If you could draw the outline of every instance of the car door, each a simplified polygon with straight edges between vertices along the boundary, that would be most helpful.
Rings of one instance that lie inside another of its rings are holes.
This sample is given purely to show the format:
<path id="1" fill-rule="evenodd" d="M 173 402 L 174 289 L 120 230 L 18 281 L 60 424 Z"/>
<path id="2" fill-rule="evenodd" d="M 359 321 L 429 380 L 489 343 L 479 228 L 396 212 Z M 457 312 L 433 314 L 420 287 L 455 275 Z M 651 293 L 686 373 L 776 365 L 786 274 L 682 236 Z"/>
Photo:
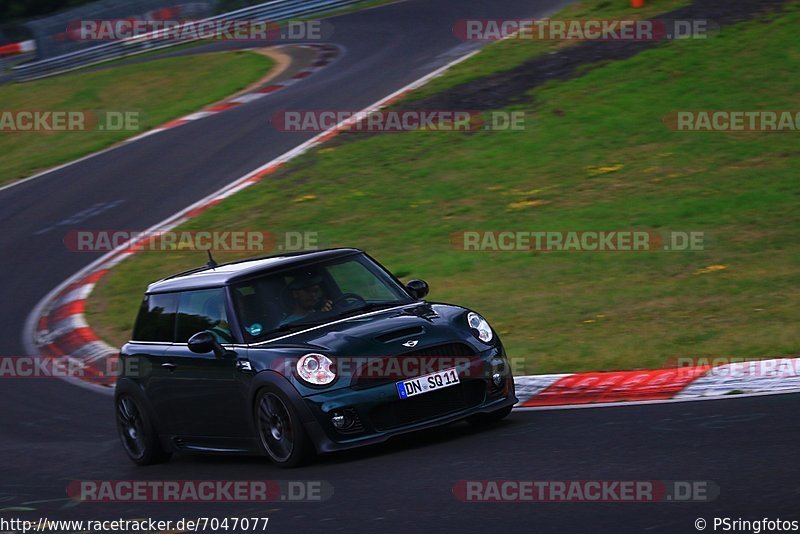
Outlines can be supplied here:
<path id="1" fill-rule="evenodd" d="M 155 418 L 159 433 L 164 434 L 171 434 L 169 419 L 169 385 L 165 380 L 169 374 L 168 369 L 164 366 L 169 348 L 173 345 L 178 297 L 176 293 L 145 294 L 135 325 L 132 340 L 126 345 L 122 356 L 126 372 L 126 377 L 138 382 L 144 391 Z"/>
<path id="2" fill-rule="evenodd" d="M 238 438 L 250 436 L 249 420 L 250 414 L 246 400 L 246 384 L 248 376 L 238 370 L 234 353 L 233 338 L 224 334 L 227 328 L 228 309 L 223 288 L 181 292 L 178 303 L 175 343 L 167 350 L 165 365 L 168 370 L 170 428 L 174 430 L 174 435 L 187 438 Z M 221 358 L 210 352 L 206 354 L 196 354 L 189 350 L 188 341 L 191 336 L 203 330 L 214 333 L 231 354 Z"/>

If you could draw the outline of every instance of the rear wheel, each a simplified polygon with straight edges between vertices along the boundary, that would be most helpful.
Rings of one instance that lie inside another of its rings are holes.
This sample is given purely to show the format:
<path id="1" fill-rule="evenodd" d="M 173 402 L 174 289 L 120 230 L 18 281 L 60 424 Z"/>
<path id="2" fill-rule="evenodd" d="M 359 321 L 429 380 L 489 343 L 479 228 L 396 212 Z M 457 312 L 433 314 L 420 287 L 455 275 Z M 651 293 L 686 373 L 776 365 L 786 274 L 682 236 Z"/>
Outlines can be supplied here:
<path id="1" fill-rule="evenodd" d="M 477 414 L 467 418 L 467 422 L 477 427 L 489 426 L 500 421 L 509 415 L 512 410 L 512 406 L 509 406 L 493 412 Z"/>
<path id="2" fill-rule="evenodd" d="M 166 461 L 171 457 L 171 453 L 163 451 L 153 424 L 146 411 L 134 397 L 128 394 L 121 394 L 116 399 L 116 416 L 118 432 L 124 449 L 130 459 L 138 465 L 148 465 Z"/>
<path id="3" fill-rule="evenodd" d="M 262 447 L 273 462 L 280 467 L 290 468 L 299 466 L 309 461 L 313 455 L 313 448 L 304 427 L 292 405 L 281 391 L 273 386 L 265 386 L 257 396 L 255 406 L 256 425 Z"/>

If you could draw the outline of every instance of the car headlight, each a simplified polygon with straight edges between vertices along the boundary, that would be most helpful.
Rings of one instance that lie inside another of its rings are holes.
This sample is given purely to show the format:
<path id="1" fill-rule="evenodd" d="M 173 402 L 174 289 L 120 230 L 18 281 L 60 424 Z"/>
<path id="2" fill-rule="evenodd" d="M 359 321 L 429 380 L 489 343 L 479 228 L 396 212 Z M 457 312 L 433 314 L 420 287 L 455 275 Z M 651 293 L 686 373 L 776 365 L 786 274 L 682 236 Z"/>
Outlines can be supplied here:
<path id="1" fill-rule="evenodd" d="M 296 364 L 296 370 L 299 377 L 304 381 L 312 385 L 327 385 L 334 381 L 336 377 L 333 360 L 325 355 L 324 354 L 307 354 L 299 358 Z"/>
<path id="2" fill-rule="evenodd" d="M 485 343 L 489 343 L 493 339 L 493 334 L 491 328 L 486 320 L 478 314 L 470 311 L 467 316 L 467 321 L 475 336 Z"/>

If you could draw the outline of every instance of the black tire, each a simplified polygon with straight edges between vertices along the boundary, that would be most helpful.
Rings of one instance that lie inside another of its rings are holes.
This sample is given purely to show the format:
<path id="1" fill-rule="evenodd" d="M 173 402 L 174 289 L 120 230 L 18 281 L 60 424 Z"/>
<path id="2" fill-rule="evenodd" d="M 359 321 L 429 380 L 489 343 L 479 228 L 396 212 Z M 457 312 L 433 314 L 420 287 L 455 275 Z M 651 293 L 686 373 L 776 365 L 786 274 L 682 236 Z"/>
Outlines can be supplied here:
<path id="1" fill-rule="evenodd" d="M 263 451 L 273 463 L 282 468 L 291 468 L 303 465 L 311 460 L 314 455 L 314 449 L 300 418 L 292 404 L 281 390 L 274 386 L 268 385 L 259 390 L 254 403 L 254 411 L 255 425 L 260 443 Z"/>
<path id="2" fill-rule="evenodd" d="M 476 427 L 483 427 L 492 425 L 497 423 L 509 415 L 512 410 L 512 406 L 509 406 L 493 412 L 477 414 L 467 418 L 467 422 Z"/>
<path id="3" fill-rule="evenodd" d="M 127 393 L 121 393 L 115 397 L 115 408 L 118 433 L 124 449 L 129 458 L 138 465 L 150 465 L 164 462 L 170 459 L 172 453 L 164 450 L 159 441 L 157 433 L 148 412 L 135 397 Z"/>

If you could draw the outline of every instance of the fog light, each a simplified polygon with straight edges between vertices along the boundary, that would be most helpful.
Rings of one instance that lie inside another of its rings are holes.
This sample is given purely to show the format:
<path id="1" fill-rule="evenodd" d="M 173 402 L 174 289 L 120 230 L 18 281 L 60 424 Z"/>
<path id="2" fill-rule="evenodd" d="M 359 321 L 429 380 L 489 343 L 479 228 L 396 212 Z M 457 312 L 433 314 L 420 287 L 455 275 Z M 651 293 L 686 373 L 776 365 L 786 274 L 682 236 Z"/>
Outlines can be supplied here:
<path id="1" fill-rule="evenodd" d="M 504 381 L 504 376 L 506 371 L 505 362 L 502 358 L 494 358 L 491 362 L 492 379 L 495 385 L 499 387 Z"/>
<path id="2" fill-rule="evenodd" d="M 353 407 L 346 407 L 342 408 L 338 408 L 330 412 L 329 411 L 331 423 L 336 431 L 345 434 L 352 434 L 362 432 L 364 429 L 357 412 Z"/>
<path id="3" fill-rule="evenodd" d="M 334 412 L 331 419 L 333 426 L 337 429 L 343 429 L 347 422 L 345 415 L 339 412 Z"/>

